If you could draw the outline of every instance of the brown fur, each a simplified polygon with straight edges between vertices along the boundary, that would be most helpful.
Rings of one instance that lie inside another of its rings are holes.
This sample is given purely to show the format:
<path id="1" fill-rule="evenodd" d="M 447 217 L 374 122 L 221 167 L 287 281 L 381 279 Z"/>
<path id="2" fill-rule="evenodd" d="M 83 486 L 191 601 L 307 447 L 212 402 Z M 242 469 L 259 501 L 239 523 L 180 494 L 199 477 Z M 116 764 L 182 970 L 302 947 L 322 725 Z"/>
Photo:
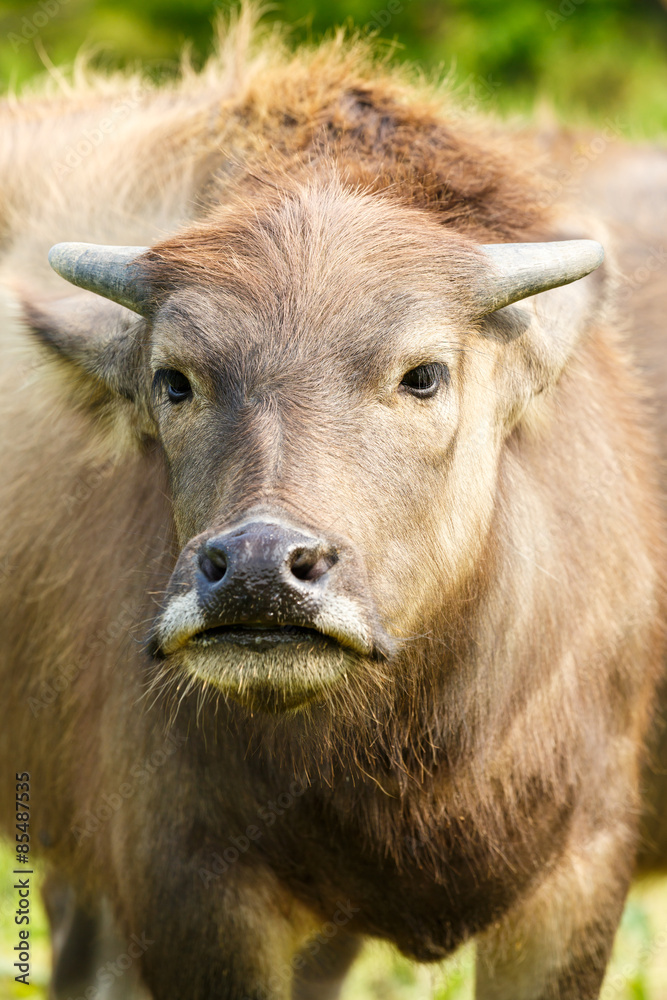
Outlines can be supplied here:
<path id="1" fill-rule="evenodd" d="M 78 81 L 72 92 L 6 103 L 0 114 L 8 160 L 1 167 L 5 344 L 15 366 L 11 394 L 4 393 L 3 551 L 8 553 L 1 593 L 6 681 L 0 752 L 9 769 L 31 771 L 33 847 L 86 898 L 110 898 L 122 934 L 146 932 L 156 942 L 142 958 L 142 975 L 157 999 L 266 997 L 319 996 L 317 984 L 342 975 L 361 935 L 382 936 L 421 961 L 442 957 L 471 935 L 480 935 L 480 997 L 596 996 L 629 881 L 637 828 L 639 771 L 662 663 L 663 524 L 650 400 L 614 304 L 610 271 L 543 296 L 543 314 L 522 305 L 479 323 L 471 316 L 470 287 L 481 275 L 477 243 L 561 238 L 572 233 L 572 206 L 545 207 L 540 158 L 524 142 L 471 119 L 340 39 L 290 58 L 273 39 L 247 57 L 245 19 L 218 60 L 164 90 L 135 93 L 127 80 Z M 182 657 L 153 662 L 141 644 L 171 594 L 169 577 L 182 546 L 265 507 L 340 538 L 357 559 L 354 585 L 369 620 L 381 622 L 397 651 L 351 661 L 346 678 L 299 711 L 266 714 L 267 693 L 240 692 L 240 704 Z M 64 289 L 43 264 L 49 244 L 66 239 L 153 246 L 143 263 L 154 284 L 158 312 L 150 325 L 77 292 L 71 312 L 51 303 Z M 176 416 L 149 397 L 152 365 L 186 367 L 207 403 Z M 453 390 L 430 407 L 394 392 L 402 373 L 435 353 L 450 366 Z M 124 398 L 109 392 L 93 334 L 123 328 Z M 72 171 L 55 170 L 72 145 L 123 100 L 135 103 Z M 319 971 L 305 955 L 320 924 L 349 904 L 350 915 Z M 220 876 L 210 860 L 260 821 L 262 835 Z M 133 792 L 91 833 L 86 822 L 125 781 Z M 55 360 L 26 328 L 71 359 Z M 31 302 L 21 323 L 15 304 L 19 295 Z"/>

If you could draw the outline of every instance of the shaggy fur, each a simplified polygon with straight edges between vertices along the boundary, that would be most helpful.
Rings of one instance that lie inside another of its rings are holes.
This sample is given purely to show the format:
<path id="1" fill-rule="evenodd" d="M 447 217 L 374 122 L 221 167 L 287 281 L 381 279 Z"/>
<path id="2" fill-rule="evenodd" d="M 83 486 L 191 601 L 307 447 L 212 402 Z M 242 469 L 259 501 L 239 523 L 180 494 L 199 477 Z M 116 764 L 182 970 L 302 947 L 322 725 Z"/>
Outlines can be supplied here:
<path id="1" fill-rule="evenodd" d="M 664 542 L 654 415 L 626 333 L 635 315 L 625 302 L 615 311 L 611 268 L 480 322 L 471 315 L 470 284 L 483 279 L 477 244 L 595 236 L 600 228 L 571 206 L 547 197 L 539 153 L 525 140 L 459 114 L 450 102 L 373 60 L 364 45 L 340 39 L 290 57 L 274 36 L 253 43 L 245 14 L 205 70 L 157 90 L 138 79 L 76 77 L 47 93 L 4 102 L 1 111 L 2 334 L 12 390 L 3 393 L 2 586 L 4 684 L 0 752 L 7 770 L 30 770 L 33 849 L 71 885 L 75 906 L 95 912 L 98 895 L 110 901 L 120 937 L 145 933 L 152 943 L 139 960 L 144 984 L 157 1000 L 332 998 L 364 934 L 385 938 L 419 960 L 436 960 L 478 934 L 478 996 L 485 998 L 597 997 L 632 870 L 637 833 L 639 771 L 661 670 Z M 266 689 L 289 685 L 280 661 L 260 694 L 230 687 L 185 653 L 154 660 L 144 642 L 177 592 L 171 575 L 182 548 L 265 509 L 337 538 L 350 554 L 348 590 L 372 627 L 392 638 L 383 655 L 357 658 L 307 706 L 272 714 Z M 154 290 L 155 317 L 148 323 L 87 293 L 71 294 L 45 264 L 49 245 L 67 239 L 152 246 L 142 263 Z M 452 383 L 430 404 L 397 391 L 403 372 L 434 359 L 448 366 Z M 150 386 L 160 367 L 186 369 L 200 401 L 176 413 Z M 322 923 L 334 933 L 314 948 Z"/>

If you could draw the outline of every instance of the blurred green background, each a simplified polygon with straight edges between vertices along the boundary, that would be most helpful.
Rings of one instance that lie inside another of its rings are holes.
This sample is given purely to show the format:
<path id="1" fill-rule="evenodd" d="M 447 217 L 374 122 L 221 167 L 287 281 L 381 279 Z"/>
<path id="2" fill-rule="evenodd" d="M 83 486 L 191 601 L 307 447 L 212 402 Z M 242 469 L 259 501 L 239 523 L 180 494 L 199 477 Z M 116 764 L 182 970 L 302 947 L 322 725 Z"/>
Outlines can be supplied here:
<path id="1" fill-rule="evenodd" d="M 595 124 L 613 117 L 625 137 L 639 139 L 667 133 L 667 0 L 404 0 L 284 0 L 264 15 L 288 23 L 294 43 L 319 37 L 334 25 L 346 23 L 379 35 L 380 44 L 396 46 L 396 57 L 419 61 L 430 74 L 448 77 L 463 101 L 502 115 L 551 113 L 574 125 Z M 25 83 L 45 72 L 45 63 L 69 64 L 83 46 L 97 66 L 113 68 L 141 63 L 157 81 L 177 72 L 183 45 L 191 43 L 193 62 L 201 63 L 212 48 L 211 21 L 229 6 L 210 0 L 38 0 L 34 2 L 0 1 L 0 90 L 20 90 Z M 651 880 L 632 890 L 603 996 L 608 1000 L 667 1000 L 667 955 L 664 932 L 667 928 L 667 881 Z M 444 966 L 416 967 L 383 948 L 373 948 L 356 964 L 343 1000 L 471 1000 L 473 995 L 472 952 L 467 948 Z M 32 989 L 14 983 L 10 957 L 14 941 L 11 880 L 5 876 L 0 887 L 0 1000 L 18 997 L 46 998 L 49 952 L 44 916 L 38 907 L 32 940 L 35 945 Z M 0 870 L 9 871 L 12 855 L 0 849 Z"/>
<path id="2" fill-rule="evenodd" d="M 268 19 L 278 18 L 292 26 L 294 41 L 323 34 L 334 25 L 349 22 L 400 46 L 399 55 L 418 60 L 428 69 L 451 74 L 464 94 L 502 112 L 529 112 L 545 100 L 570 121 L 593 122 L 608 115 L 623 117 L 625 135 L 650 136 L 667 130 L 667 0 L 457 0 L 283 0 L 266 13 Z M 195 61 L 203 60 L 211 47 L 210 20 L 228 5 L 218 0 L 5 0 L 0 3 L 0 81 L 13 88 L 43 69 L 42 54 L 56 63 L 70 62 L 83 44 L 94 53 L 96 63 L 115 66 L 140 61 L 156 76 L 175 72 L 183 42 L 190 40 Z"/>

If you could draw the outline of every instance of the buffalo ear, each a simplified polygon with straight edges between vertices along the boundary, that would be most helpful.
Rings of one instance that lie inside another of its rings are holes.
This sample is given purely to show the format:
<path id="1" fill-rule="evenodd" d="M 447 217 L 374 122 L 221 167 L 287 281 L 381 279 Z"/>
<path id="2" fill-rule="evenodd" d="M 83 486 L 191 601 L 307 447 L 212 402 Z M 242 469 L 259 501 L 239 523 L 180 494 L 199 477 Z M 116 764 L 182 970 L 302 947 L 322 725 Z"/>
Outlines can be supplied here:
<path id="1" fill-rule="evenodd" d="M 91 293 L 84 292 L 64 298 L 38 302 L 24 298 L 23 303 L 24 318 L 32 333 L 64 363 L 68 365 L 77 382 L 87 382 L 91 396 L 117 395 L 138 403 L 144 387 L 143 362 L 146 323 L 129 309 Z"/>
<path id="2" fill-rule="evenodd" d="M 604 268 L 572 283 L 539 293 L 488 315 L 483 320 L 480 329 L 481 335 L 500 341 L 500 358 L 511 387 L 507 398 L 514 400 L 510 406 L 510 423 L 514 423 L 531 399 L 554 386 L 584 340 L 587 332 L 604 313 L 606 301 L 606 277 Z"/>

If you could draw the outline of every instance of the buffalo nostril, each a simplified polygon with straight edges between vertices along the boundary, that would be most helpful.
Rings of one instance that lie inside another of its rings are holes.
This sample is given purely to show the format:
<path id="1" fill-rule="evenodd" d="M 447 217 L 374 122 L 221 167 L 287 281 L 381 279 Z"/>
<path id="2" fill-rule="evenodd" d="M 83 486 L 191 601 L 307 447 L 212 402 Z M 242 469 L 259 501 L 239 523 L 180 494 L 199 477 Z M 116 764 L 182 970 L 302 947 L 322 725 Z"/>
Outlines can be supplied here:
<path id="1" fill-rule="evenodd" d="M 212 583 L 216 583 L 223 579 L 227 570 L 227 560 L 224 553 L 216 549 L 208 549 L 201 554 L 199 561 L 200 568 L 205 577 Z"/>
<path id="2" fill-rule="evenodd" d="M 298 550 L 293 554 L 290 567 L 292 574 L 298 579 L 304 581 L 315 581 L 319 579 L 327 573 L 337 560 L 337 556 L 333 553 L 326 555 L 310 552 L 303 550 Z"/>

